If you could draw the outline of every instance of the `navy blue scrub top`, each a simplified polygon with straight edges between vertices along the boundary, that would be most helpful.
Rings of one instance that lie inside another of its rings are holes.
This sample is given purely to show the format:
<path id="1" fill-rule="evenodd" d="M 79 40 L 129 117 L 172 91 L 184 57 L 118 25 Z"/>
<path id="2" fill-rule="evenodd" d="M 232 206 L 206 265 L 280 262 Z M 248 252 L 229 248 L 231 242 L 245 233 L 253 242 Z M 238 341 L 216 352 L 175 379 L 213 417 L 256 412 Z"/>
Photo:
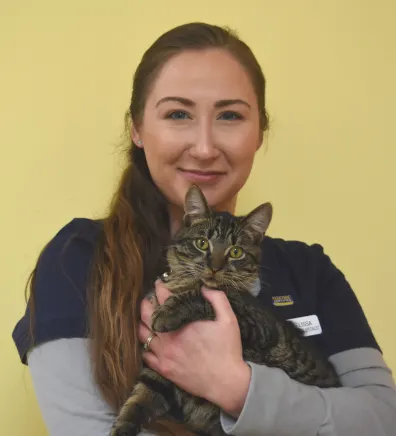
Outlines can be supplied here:
<path id="1" fill-rule="evenodd" d="M 353 348 L 370 347 L 380 350 L 358 300 L 343 274 L 331 261 L 319 244 L 308 245 L 302 242 L 285 240 L 266 236 L 262 244 L 261 269 L 261 291 L 257 297 L 262 303 L 270 305 L 285 319 L 293 319 L 300 318 L 308 323 L 313 319 L 317 320 L 313 333 L 305 339 L 314 343 L 325 357 Z M 33 340 L 30 339 L 29 330 L 30 311 L 28 307 L 24 315 L 17 324 L 13 332 L 13 338 L 22 362 L 27 363 L 27 352 L 33 346 L 49 341 L 64 338 L 87 338 L 87 285 L 96 243 L 102 232 L 102 222 L 81 218 L 76 218 L 62 228 L 48 244 L 39 259 L 36 276 L 35 307 L 33 334 Z"/>

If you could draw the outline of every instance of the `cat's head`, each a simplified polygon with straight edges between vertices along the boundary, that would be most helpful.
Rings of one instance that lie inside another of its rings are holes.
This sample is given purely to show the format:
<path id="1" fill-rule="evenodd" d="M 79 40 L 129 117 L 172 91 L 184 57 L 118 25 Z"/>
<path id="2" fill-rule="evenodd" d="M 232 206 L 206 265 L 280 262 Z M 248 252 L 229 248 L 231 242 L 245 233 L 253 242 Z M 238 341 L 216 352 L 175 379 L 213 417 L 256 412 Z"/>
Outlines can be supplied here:
<path id="1" fill-rule="evenodd" d="M 260 254 L 261 250 L 260 245 L 272 217 L 272 207 L 270 203 L 262 204 L 247 215 L 242 217 L 235 217 L 226 213 L 222 214 L 213 212 L 209 207 L 201 190 L 195 185 L 188 190 L 185 200 L 185 214 L 183 224 L 175 236 L 172 244 L 168 251 L 168 260 L 174 279 L 185 284 L 194 283 L 200 280 L 208 288 L 225 290 L 232 289 L 250 292 L 255 295 L 258 291 L 258 285 Z"/>

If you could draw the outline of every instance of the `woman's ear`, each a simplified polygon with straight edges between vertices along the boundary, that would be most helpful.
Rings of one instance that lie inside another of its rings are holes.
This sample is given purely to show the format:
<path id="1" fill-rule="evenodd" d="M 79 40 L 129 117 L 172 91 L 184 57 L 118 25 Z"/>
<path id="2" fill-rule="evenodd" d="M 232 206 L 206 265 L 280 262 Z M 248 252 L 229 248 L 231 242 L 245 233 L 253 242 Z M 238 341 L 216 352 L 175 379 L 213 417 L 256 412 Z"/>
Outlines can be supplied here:
<path id="1" fill-rule="evenodd" d="M 137 147 L 142 148 L 143 148 L 143 146 L 142 142 L 140 138 L 140 136 L 136 128 L 132 125 L 130 131 L 131 138 L 134 143 L 135 143 Z"/>

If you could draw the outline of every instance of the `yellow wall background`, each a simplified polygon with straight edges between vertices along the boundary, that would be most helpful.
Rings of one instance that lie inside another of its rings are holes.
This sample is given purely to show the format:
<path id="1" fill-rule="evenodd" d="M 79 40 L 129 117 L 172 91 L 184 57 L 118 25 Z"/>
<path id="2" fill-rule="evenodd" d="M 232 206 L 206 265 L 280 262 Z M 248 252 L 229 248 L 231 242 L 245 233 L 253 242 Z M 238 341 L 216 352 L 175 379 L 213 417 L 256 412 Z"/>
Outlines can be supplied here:
<path id="1" fill-rule="evenodd" d="M 123 126 L 123 114 L 129 103 L 132 74 L 142 53 L 160 33 L 171 27 L 188 21 L 203 20 L 238 28 L 241 36 L 252 46 L 264 69 L 268 83 L 268 107 L 272 120 L 272 128 L 267 140 L 267 149 L 259 152 L 252 176 L 240 198 L 239 211 L 244 213 L 259 202 L 271 200 L 276 208 L 270 235 L 321 243 L 335 262 L 345 273 L 359 297 L 390 366 L 396 371 L 395 314 L 396 179 L 395 86 L 396 3 L 392 0 L 307 0 L 183 1 L 92 0 L 63 2 L 47 0 L 8 2 L 3 0 L 0 5 L 0 88 L 1 204 L 0 345 L 1 355 L 0 388 L 0 434 L 42 436 L 46 434 L 32 390 L 28 370 L 21 365 L 10 337 L 12 329 L 24 310 L 23 290 L 26 279 L 42 246 L 62 226 L 75 216 L 95 217 L 104 211 L 120 170 L 121 157 L 117 146 Z"/>

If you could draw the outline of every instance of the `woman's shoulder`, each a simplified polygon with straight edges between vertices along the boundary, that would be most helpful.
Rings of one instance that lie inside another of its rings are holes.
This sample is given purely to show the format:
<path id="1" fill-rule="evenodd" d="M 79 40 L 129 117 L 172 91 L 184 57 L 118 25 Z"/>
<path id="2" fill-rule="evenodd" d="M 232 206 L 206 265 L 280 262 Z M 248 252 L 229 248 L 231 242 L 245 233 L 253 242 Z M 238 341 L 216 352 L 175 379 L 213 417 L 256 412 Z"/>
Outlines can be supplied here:
<path id="1" fill-rule="evenodd" d="M 380 349 L 356 295 L 344 274 L 333 262 L 325 251 L 322 245 L 317 243 L 309 244 L 305 242 L 266 237 L 262 245 L 261 274 L 265 289 L 261 294 L 261 298 L 270 304 L 286 318 L 308 323 L 308 328 L 312 329 L 309 334 L 316 334 L 312 338 L 327 356 L 355 348 L 371 348 Z"/>
<path id="2" fill-rule="evenodd" d="M 47 269 L 46 267 L 50 264 L 52 268 L 55 263 L 62 263 L 67 261 L 70 266 L 75 266 L 82 257 L 92 257 L 96 245 L 100 237 L 103 226 L 102 221 L 85 218 L 74 218 L 60 229 L 49 241 L 45 246 L 40 255 L 37 264 L 37 272 Z"/>
<path id="3" fill-rule="evenodd" d="M 262 242 L 261 261 L 261 266 L 264 273 L 269 276 L 274 286 L 283 287 L 287 284 L 293 287 L 300 296 L 310 301 L 316 300 L 333 285 L 337 283 L 336 287 L 351 290 L 343 272 L 338 268 L 320 243 L 309 243 L 298 240 L 291 240 L 266 236 Z"/>
<path id="4" fill-rule="evenodd" d="M 33 346 L 46 341 L 63 338 L 80 337 L 85 337 L 87 333 L 87 290 L 90 268 L 93 262 L 96 244 L 100 238 L 102 225 L 102 221 L 83 218 L 75 218 L 62 227 L 49 241 L 45 246 L 38 259 L 33 278 L 34 294 L 34 306 L 28 305 L 24 315 L 17 324 L 13 332 L 13 338 L 22 361 L 26 363 L 26 352 Z M 31 320 L 33 329 L 33 338 L 30 334 Z M 34 314 L 31 313 L 31 307 L 34 307 Z"/>
<path id="5" fill-rule="evenodd" d="M 78 294 L 80 298 L 86 299 L 86 288 L 90 267 L 93 261 L 96 246 L 100 238 L 102 226 L 102 221 L 83 218 L 74 218 L 60 229 L 49 241 L 45 246 L 41 253 L 37 262 L 34 280 L 35 294 L 39 303 L 42 296 L 48 297 L 50 295 L 61 297 L 64 292 L 71 298 L 73 294 Z M 73 293 L 72 288 L 77 292 Z"/>
<path id="6" fill-rule="evenodd" d="M 305 273 L 309 270 L 316 271 L 320 270 L 332 264 L 330 258 L 326 253 L 323 247 L 320 243 L 309 243 L 298 240 L 291 240 L 275 237 L 265 236 L 262 243 L 262 259 L 271 259 L 284 267 L 292 268 L 296 270 L 303 269 Z"/>
<path id="7" fill-rule="evenodd" d="M 49 245 L 59 245 L 56 243 L 64 243 L 70 240 L 75 238 L 80 241 L 84 241 L 89 243 L 95 245 L 97 241 L 103 227 L 103 221 L 79 217 L 81 218 L 75 218 L 70 221 L 60 228 L 60 229 L 50 240 Z"/>

